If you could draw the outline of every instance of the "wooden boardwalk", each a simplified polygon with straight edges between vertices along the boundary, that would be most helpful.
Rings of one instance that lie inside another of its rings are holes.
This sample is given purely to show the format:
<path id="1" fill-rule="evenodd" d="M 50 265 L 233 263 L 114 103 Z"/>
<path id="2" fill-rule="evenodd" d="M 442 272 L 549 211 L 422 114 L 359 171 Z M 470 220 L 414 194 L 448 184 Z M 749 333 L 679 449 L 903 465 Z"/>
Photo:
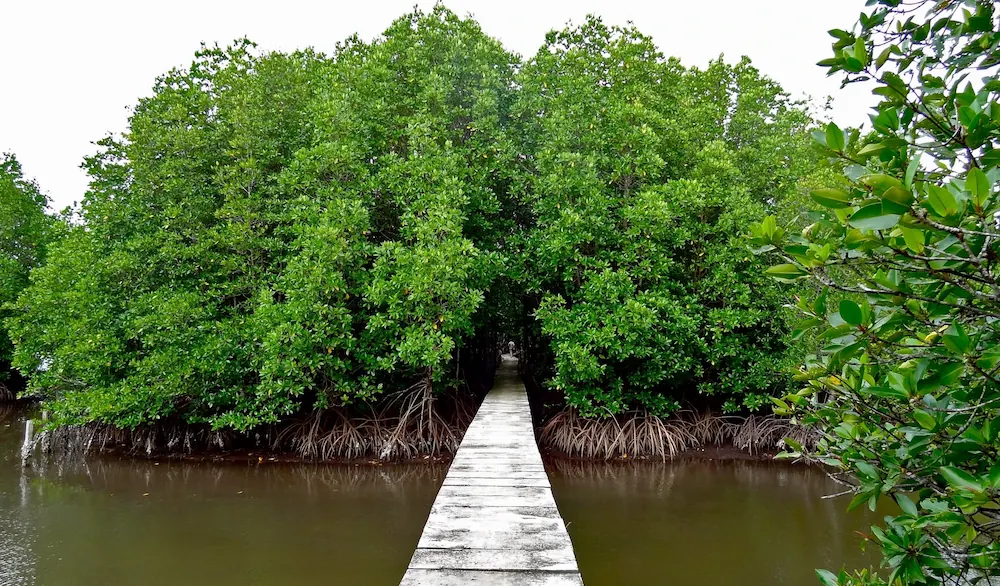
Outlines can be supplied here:
<path id="1" fill-rule="evenodd" d="M 401 586 L 462 586 L 472 584 L 507 586 L 582 586 L 571 542 L 555 503 L 535 440 L 526 392 L 516 369 L 516 360 L 505 356 L 492 389 L 485 399 L 467 432 L 437 496 Z"/>

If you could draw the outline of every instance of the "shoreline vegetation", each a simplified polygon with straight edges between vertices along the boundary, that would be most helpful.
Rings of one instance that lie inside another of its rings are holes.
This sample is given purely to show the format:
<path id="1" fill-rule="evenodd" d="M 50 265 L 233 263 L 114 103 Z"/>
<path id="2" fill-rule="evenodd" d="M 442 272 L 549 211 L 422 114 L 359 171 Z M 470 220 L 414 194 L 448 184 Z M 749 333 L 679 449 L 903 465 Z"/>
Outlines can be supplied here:
<path id="1" fill-rule="evenodd" d="M 198 50 L 191 64 L 162 74 L 133 110 L 126 132 L 104 138 L 84 164 L 92 181 L 82 204 L 58 219 L 41 213 L 38 225 L 18 237 L 15 286 L 0 293 L 6 335 L 0 342 L 0 361 L 29 377 L 25 396 L 38 397 L 50 417 L 37 428 L 51 449 L 139 454 L 269 450 L 307 460 L 407 460 L 453 452 L 483 390 L 490 387 L 500 350 L 516 346 L 545 444 L 574 456 L 667 458 L 720 440 L 753 454 L 776 448 L 783 425 L 760 415 L 792 385 L 790 372 L 804 350 L 786 333 L 786 288 L 765 274 L 766 262 L 749 251 L 746 230 L 769 213 L 790 217 L 833 169 L 809 134 L 818 127 L 809 104 L 794 99 L 746 58 L 694 68 L 665 55 L 636 26 L 609 26 L 595 16 L 545 35 L 535 56 L 521 57 L 484 33 L 477 22 L 438 6 L 403 15 L 371 42 L 351 37 L 328 56 L 308 49 L 291 53 L 261 51 L 249 40 Z M 10 156 L 3 192 L 27 207 L 46 200 Z M 699 412 L 725 413 L 722 419 L 678 415 L 683 405 Z"/>
<path id="2" fill-rule="evenodd" d="M 59 457 L 114 456 L 154 460 L 321 464 L 357 464 L 438 463 L 451 461 L 476 410 L 477 400 L 470 395 L 446 394 L 424 403 L 415 391 L 402 401 L 405 407 L 397 413 L 363 417 L 333 409 L 242 433 L 173 421 L 131 430 L 96 424 L 44 429 L 34 437 L 30 451 Z M 784 440 L 788 437 L 803 446 L 814 447 L 819 435 L 778 416 L 727 416 L 685 410 L 667 419 L 636 412 L 603 419 L 582 417 L 571 409 L 563 409 L 535 429 L 540 448 L 548 459 L 580 461 L 668 461 L 686 459 L 731 460 L 771 460 L 786 447 Z M 8 414 L 31 407 L 21 402 L 0 404 L 0 410 Z"/>
<path id="3" fill-rule="evenodd" d="M 359 464 L 376 466 L 419 463 L 448 463 L 454 455 L 453 447 L 425 452 L 413 443 L 396 440 L 397 453 L 386 458 L 375 457 L 376 450 L 335 452 L 333 446 L 342 444 L 356 433 L 343 434 L 334 429 L 317 435 L 315 452 L 308 455 L 278 442 L 268 443 L 268 439 L 287 432 L 300 422 L 278 430 L 270 429 L 244 436 L 231 433 L 213 432 L 203 427 L 176 425 L 135 430 L 116 430 L 92 424 L 82 427 L 64 427 L 41 432 L 35 436 L 32 450 L 63 457 L 120 457 L 150 460 L 171 460 L 196 462 L 269 463 L 317 465 L 336 464 Z M 678 439 L 676 430 L 660 438 L 647 436 L 638 440 L 622 434 L 614 439 L 596 439 L 592 445 L 580 442 L 570 444 L 546 437 L 539 446 L 548 460 L 600 462 L 621 461 L 654 461 L 665 462 L 690 459 L 780 461 L 773 458 L 785 448 L 780 442 L 787 434 L 759 435 L 764 441 L 752 444 L 739 444 L 737 439 L 722 443 L 702 442 L 688 429 L 683 440 Z M 742 431 L 745 437 L 760 429 L 788 429 L 790 424 L 777 418 L 760 418 L 748 424 L 739 417 L 726 417 L 720 427 Z M 586 420 L 589 426 L 606 433 L 608 421 Z M 379 422 L 365 419 L 354 424 L 379 430 Z M 456 425 L 447 432 L 459 442 L 464 432 Z M 642 441 L 673 447 L 650 450 Z M 370 439 L 376 445 L 387 445 L 385 435 Z M 676 420 L 657 424 L 668 428 L 677 426 Z M 389 423 L 380 428 L 387 432 L 394 427 Z M 800 434 L 812 437 L 804 429 Z"/>
<path id="4" fill-rule="evenodd" d="M 804 446 L 814 447 L 818 439 L 816 434 L 783 418 L 757 415 L 739 416 L 714 415 L 706 412 L 684 411 L 669 418 L 661 418 L 642 412 L 632 412 L 617 416 L 599 419 L 582 417 L 573 409 L 564 409 L 548 420 L 540 429 L 539 438 L 540 445 L 554 455 L 592 460 L 639 459 L 667 461 L 679 458 L 703 457 L 715 459 L 741 459 L 773 456 L 785 448 L 784 439 L 790 439 Z"/>

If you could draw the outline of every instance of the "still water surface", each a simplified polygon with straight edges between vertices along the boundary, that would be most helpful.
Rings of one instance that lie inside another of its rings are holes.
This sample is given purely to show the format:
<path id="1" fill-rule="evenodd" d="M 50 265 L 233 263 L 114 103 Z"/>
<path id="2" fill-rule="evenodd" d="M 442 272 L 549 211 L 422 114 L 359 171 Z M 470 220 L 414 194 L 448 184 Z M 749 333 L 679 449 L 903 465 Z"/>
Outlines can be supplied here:
<path id="1" fill-rule="evenodd" d="M 681 461 L 670 463 L 602 464 L 559 461 L 548 464 L 554 495 L 568 528 L 586 586 L 651 585 L 680 586 L 724 586 L 819 585 L 814 568 L 840 569 L 842 564 L 854 569 L 878 564 L 874 547 L 867 554 L 860 549 L 861 538 L 855 531 L 866 532 L 880 518 L 866 510 L 845 513 L 848 500 L 820 498 L 841 490 L 818 469 L 776 463 L 736 461 Z"/>
<path id="2" fill-rule="evenodd" d="M 379 467 L 262 465 L 223 465 L 98 459 L 62 469 L 54 465 L 22 474 L 17 454 L 24 427 L 19 413 L 8 410 L 0 415 L 0 586 L 197 585 L 226 586 L 274 585 L 395 586 L 402 577 L 445 472 L 445 467 L 420 465 Z"/>
<path id="3" fill-rule="evenodd" d="M 395 586 L 404 572 L 445 471 L 443 466 L 387 466 L 381 467 L 202 464 L 101 459 L 60 467 L 54 464 L 22 473 L 17 454 L 23 430 L 22 413 L 0 405 L 0 586 L 269 585 Z M 755 463 L 583 464 L 564 462 L 548 463 L 557 503 L 566 520 L 586 586 L 653 585 L 686 586 L 817 585 L 812 568 L 867 565 L 853 530 L 867 530 L 874 516 L 844 513 L 845 502 L 820 499 L 836 489 L 819 471 Z"/>

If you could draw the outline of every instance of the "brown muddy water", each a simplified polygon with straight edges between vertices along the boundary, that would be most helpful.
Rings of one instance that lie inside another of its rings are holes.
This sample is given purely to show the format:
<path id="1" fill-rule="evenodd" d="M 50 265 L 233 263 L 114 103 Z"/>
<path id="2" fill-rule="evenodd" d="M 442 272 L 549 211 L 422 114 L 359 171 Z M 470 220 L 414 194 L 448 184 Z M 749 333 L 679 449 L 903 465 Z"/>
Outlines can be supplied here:
<path id="1" fill-rule="evenodd" d="M 100 458 L 61 467 L 53 463 L 22 473 L 18 453 L 23 431 L 22 415 L 8 409 L 6 415 L 0 412 L 0 585 L 77 586 L 157 586 L 356 585 L 396 586 L 403 575 L 447 467 L 439 465 L 421 465 L 372 467 L 303 465 L 218 465 Z"/>
<path id="2" fill-rule="evenodd" d="M 95 458 L 60 465 L 54 461 L 22 472 L 18 455 L 23 429 L 23 413 L 0 405 L 0 586 L 201 586 L 309 585 L 396 586 L 404 572 L 447 468 L 441 465 L 355 466 L 223 464 Z M 586 586 L 652 585 L 689 586 L 817 585 L 813 568 L 868 565 L 875 559 L 860 552 L 856 530 L 865 531 L 876 520 L 874 514 L 845 514 L 846 501 L 819 498 L 837 490 L 819 470 L 754 462 L 687 462 L 627 465 L 555 461 L 547 462 L 558 507 L 565 517 Z"/>
<path id="3" fill-rule="evenodd" d="M 681 586 L 729 586 L 818 585 L 815 568 L 837 569 L 877 566 L 876 546 L 866 553 L 859 548 L 863 539 L 854 531 L 867 532 L 881 517 L 865 509 L 846 514 L 847 498 L 822 499 L 841 490 L 818 469 L 771 462 L 694 460 L 665 463 L 585 463 L 562 460 L 547 462 L 554 495 L 572 540 L 582 577 L 587 586 L 650 585 Z"/>

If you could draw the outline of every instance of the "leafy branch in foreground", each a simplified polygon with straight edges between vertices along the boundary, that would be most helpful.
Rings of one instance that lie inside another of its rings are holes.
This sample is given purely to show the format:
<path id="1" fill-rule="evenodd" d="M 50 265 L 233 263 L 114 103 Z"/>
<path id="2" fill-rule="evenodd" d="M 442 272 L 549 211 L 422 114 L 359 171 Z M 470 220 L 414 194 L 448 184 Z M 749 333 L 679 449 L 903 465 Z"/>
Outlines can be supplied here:
<path id="1" fill-rule="evenodd" d="M 884 494 L 896 500 L 899 513 L 885 517 L 885 528 L 873 527 L 874 539 L 883 551 L 888 583 L 868 572 L 853 575 L 819 572 L 824 584 L 989 584 L 989 576 L 1000 576 L 1000 277 L 997 272 L 1000 232 L 1000 204 L 995 187 L 1000 175 L 1000 106 L 997 102 L 1000 41 L 994 3 L 986 1 L 925 1 L 873 0 L 853 31 L 833 30 L 835 56 L 820 63 L 832 72 L 845 72 L 845 83 L 872 81 L 880 98 L 868 135 L 848 134 L 832 123 L 815 137 L 846 164 L 847 188 L 819 189 L 811 196 L 822 208 L 809 214 L 813 223 L 796 235 L 784 231 L 771 217 L 752 228 L 758 251 L 783 257 L 767 271 L 781 281 L 814 280 L 822 291 L 817 297 L 796 303 L 803 316 L 796 333 L 817 330 L 823 347 L 808 358 L 799 376 L 804 388 L 777 401 L 776 409 L 822 431 L 818 450 L 788 454 L 828 464 L 855 495 L 850 507 L 867 504 L 873 509 Z"/>

